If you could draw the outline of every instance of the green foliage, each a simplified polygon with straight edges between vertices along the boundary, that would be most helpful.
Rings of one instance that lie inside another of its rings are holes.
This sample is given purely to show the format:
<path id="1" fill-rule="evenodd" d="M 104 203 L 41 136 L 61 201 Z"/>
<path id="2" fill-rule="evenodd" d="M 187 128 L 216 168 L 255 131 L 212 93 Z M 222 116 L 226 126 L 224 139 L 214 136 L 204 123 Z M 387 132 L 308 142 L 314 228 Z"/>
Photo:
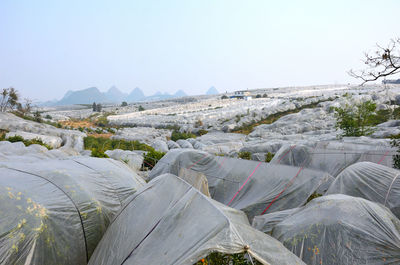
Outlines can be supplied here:
<path id="1" fill-rule="evenodd" d="M 375 113 L 376 108 L 376 104 L 371 101 L 367 101 L 360 103 L 351 105 L 347 104 L 341 108 L 335 108 L 336 127 L 343 130 L 342 136 L 362 136 L 369 135 L 373 133 L 373 127 L 378 120 L 377 116 Z"/>
<path id="2" fill-rule="evenodd" d="M 228 99 L 228 96 L 224 95 L 220 97 L 222 98 L 220 99 Z"/>
<path id="3" fill-rule="evenodd" d="M 128 103 L 124 101 L 123 101 L 121 105 L 121 107 L 129 106 L 128 105 Z"/>
<path id="4" fill-rule="evenodd" d="M 273 158 L 275 154 L 274 154 L 270 152 L 268 152 L 265 156 L 265 162 L 269 163 Z"/>
<path id="5" fill-rule="evenodd" d="M 92 149 L 91 155 L 92 157 L 105 158 L 109 158 L 109 156 L 108 155 L 103 152 L 105 151 L 101 151 L 97 149 Z"/>
<path id="6" fill-rule="evenodd" d="M 21 105 L 19 102 L 19 96 L 17 90 L 13 89 L 15 88 L 9 87 L 11 88 L 5 88 L 1 91 L 0 96 L 0 112 L 4 112 L 8 110 L 13 110 L 17 107 Z"/>
<path id="7" fill-rule="evenodd" d="M 155 150 L 151 150 L 146 153 L 144 157 L 143 167 L 147 167 L 150 169 L 152 169 L 156 164 L 165 154 L 164 152 L 160 152 Z"/>
<path id="8" fill-rule="evenodd" d="M 209 254 L 206 258 L 202 259 L 194 264 L 197 265 L 249 265 L 253 264 L 256 265 L 260 265 L 262 264 L 253 258 L 252 257 L 252 262 L 248 259 L 247 254 L 248 253 L 227 254 L 216 252 Z"/>
<path id="9" fill-rule="evenodd" d="M 247 151 L 243 151 L 245 152 L 240 152 L 238 153 L 238 157 L 242 159 L 251 160 L 251 153 Z"/>
<path id="10" fill-rule="evenodd" d="M 206 134 L 209 132 L 207 130 L 201 129 L 198 131 L 197 130 L 197 135 L 201 136 Z"/>
<path id="11" fill-rule="evenodd" d="M 4 141 L 5 140 L 5 136 L 8 131 L 0 129 L 0 141 Z"/>
<path id="12" fill-rule="evenodd" d="M 310 195 L 306 202 L 306 204 L 312 200 L 314 199 L 322 196 L 322 194 L 320 194 L 315 191 L 315 192 Z"/>
<path id="13" fill-rule="evenodd" d="M 34 120 L 37 122 L 41 123 L 42 122 L 41 113 L 38 111 L 37 110 L 34 114 Z"/>
<path id="14" fill-rule="evenodd" d="M 256 97 L 257 98 L 261 98 L 262 97 L 261 94 L 257 94 Z"/>
<path id="15" fill-rule="evenodd" d="M 191 133 L 182 133 L 176 130 L 174 130 L 171 135 L 171 140 L 176 141 L 180 139 L 184 139 L 185 140 L 191 138 L 196 138 L 196 135 L 195 135 Z"/>
<path id="16" fill-rule="evenodd" d="M 236 117 L 235 122 L 238 123 L 240 121 L 241 117 L 238 113 L 235 117 Z"/>
<path id="17" fill-rule="evenodd" d="M 266 98 L 269 96 L 267 94 L 262 94 L 264 95 L 261 97 Z"/>
<path id="18" fill-rule="evenodd" d="M 139 111 L 143 111 L 146 109 L 141 105 L 139 105 L 138 110 Z"/>
<path id="19" fill-rule="evenodd" d="M 384 109 L 376 111 L 376 114 L 371 117 L 371 124 L 373 125 L 377 125 L 383 123 L 387 121 L 392 118 L 392 113 L 391 109 Z"/>
<path id="20" fill-rule="evenodd" d="M 154 148 L 138 141 L 131 141 L 112 139 L 106 138 L 89 136 L 84 138 L 84 148 L 87 150 L 92 150 L 92 157 L 108 157 L 104 152 L 108 150 L 120 149 L 125 150 L 133 151 L 134 150 L 141 150 L 147 152 L 144 158 L 143 167 L 153 168 L 158 161 L 165 155 L 165 153 L 156 151 Z"/>
<path id="21" fill-rule="evenodd" d="M 97 122 L 96 120 L 95 125 L 101 127 L 105 127 L 109 126 L 109 121 L 108 123 L 107 116 L 109 115 L 105 115 L 98 117 Z"/>
<path id="22" fill-rule="evenodd" d="M 154 150 L 152 147 L 138 141 L 130 141 L 97 137 L 89 136 L 84 138 L 84 148 L 88 150 L 91 150 L 96 149 L 103 152 L 107 150 L 112 150 L 117 149 L 128 150 L 132 151 L 133 150 L 138 150 L 149 151 Z"/>
<path id="23" fill-rule="evenodd" d="M 393 120 L 394 119 L 400 119 L 400 107 L 398 107 L 394 109 L 392 113 Z"/>
<path id="24" fill-rule="evenodd" d="M 41 140 L 42 139 L 37 138 L 28 140 L 29 139 L 25 139 L 21 136 L 17 135 L 11 137 L 5 138 L 5 135 L 3 135 L 0 140 L 3 140 L 8 141 L 13 143 L 16 142 L 23 142 L 25 146 L 29 146 L 33 144 L 37 144 L 45 147 L 49 150 L 53 149 L 52 148 Z"/>
<path id="25" fill-rule="evenodd" d="M 52 116 L 48 114 L 44 117 L 47 119 L 50 119 L 51 121 L 52 117 Z"/>

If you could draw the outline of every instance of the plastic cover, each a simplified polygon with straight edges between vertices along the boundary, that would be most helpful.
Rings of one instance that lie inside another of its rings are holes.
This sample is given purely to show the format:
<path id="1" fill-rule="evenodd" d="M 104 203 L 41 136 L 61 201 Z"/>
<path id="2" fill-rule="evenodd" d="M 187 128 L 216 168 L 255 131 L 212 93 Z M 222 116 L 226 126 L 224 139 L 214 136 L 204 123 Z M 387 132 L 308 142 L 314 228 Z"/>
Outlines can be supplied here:
<path id="1" fill-rule="evenodd" d="M 213 156 L 205 152 L 187 149 L 178 149 L 176 150 L 171 150 L 160 160 L 149 174 L 149 178 L 151 179 L 164 173 L 178 174 L 181 168 L 203 173 L 207 177 L 210 193 L 212 198 L 224 204 L 237 209 L 243 210 L 248 216 L 250 220 L 256 215 L 299 207 L 305 204 L 310 195 L 317 191 L 319 193 L 324 193 L 334 179 L 329 174 L 299 167 L 271 164 L 255 161 Z"/>
<path id="2" fill-rule="evenodd" d="M 165 174 L 153 180 L 135 194 L 133 198 L 113 221 L 95 251 L 89 263 L 90 265 L 151 264 L 176 265 L 185 264 L 192 265 L 212 252 L 232 253 L 240 253 L 248 249 L 248 253 L 264 264 L 272 265 L 297 264 L 304 264 L 299 258 L 285 248 L 281 243 L 269 236 L 251 227 L 244 213 L 221 204 L 204 195 L 182 179 L 170 174 Z"/>
<path id="3" fill-rule="evenodd" d="M 370 265 L 381 264 L 400 264 L 400 220 L 392 214 L 390 210 L 379 204 L 363 199 L 340 194 L 319 197 L 311 201 L 299 211 L 289 216 L 275 226 L 272 231 L 272 236 L 278 239 L 290 250 L 302 259 L 306 264 L 313 265 L 327 264 L 332 265 L 355 264 L 366 264 Z"/>
<path id="4" fill-rule="evenodd" d="M 387 207 L 400 219 L 400 178 L 399 180 L 400 171 L 395 169 L 369 162 L 359 162 L 347 168 L 337 177 L 328 190 L 326 194 L 338 194 L 336 193 L 344 194 L 356 197 L 361 197 L 376 202 L 380 203 Z"/>
<path id="5" fill-rule="evenodd" d="M 122 163 L 111 159 L 104 159 L 85 157 L 78 157 L 63 160 L 53 159 L 38 160 L 34 163 L 20 162 L 24 157 L 20 157 L 18 162 L 0 161 L 0 264 L 86 264 L 88 260 L 112 219 L 128 200 L 145 183 L 135 173 Z"/>
<path id="6" fill-rule="evenodd" d="M 281 164 L 295 166 L 303 166 L 307 168 L 318 170 L 329 173 L 330 175 L 335 177 L 348 166 L 361 161 L 368 161 L 392 167 L 392 154 L 396 153 L 396 150 L 387 145 L 383 145 L 372 144 L 331 141 L 329 142 L 319 142 L 313 147 L 302 145 L 286 145 L 280 148 L 270 163 L 275 164 Z"/>

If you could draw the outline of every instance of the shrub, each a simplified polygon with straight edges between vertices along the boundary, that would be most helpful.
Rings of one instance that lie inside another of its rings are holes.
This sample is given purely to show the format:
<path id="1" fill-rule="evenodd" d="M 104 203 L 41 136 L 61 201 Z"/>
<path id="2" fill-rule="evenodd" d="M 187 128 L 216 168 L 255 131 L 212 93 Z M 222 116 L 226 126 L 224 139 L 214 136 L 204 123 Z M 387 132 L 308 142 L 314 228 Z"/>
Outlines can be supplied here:
<path id="1" fill-rule="evenodd" d="M 28 140 L 29 139 L 25 139 L 21 136 L 17 135 L 11 137 L 5 138 L 5 136 L 3 136 L 3 139 L 10 142 L 14 143 L 15 142 L 20 142 L 24 143 L 25 146 L 29 146 L 33 144 L 37 144 L 45 147 L 49 150 L 53 149 L 52 148 L 41 140 L 42 139 L 37 138 Z"/>
<path id="2" fill-rule="evenodd" d="M 142 168 L 149 167 L 147 168 L 152 169 L 156 164 L 165 154 L 164 152 L 160 152 L 153 149 L 145 154 Z"/>
<path id="3" fill-rule="evenodd" d="M 181 139 L 185 140 L 191 138 L 196 138 L 196 135 L 195 135 L 191 133 L 182 133 L 178 131 L 174 130 L 171 135 L 171 140 L 176 141 Z"/>
<path id="4" fill-rule="evenodd" d="M 5 140 L 5 136 L 7 132 L 8 131 L 0 129 L 0 141 L 4 141 Z"/>
<path id="5" fill-rule="evenodd" d="M 52 116 L 48 114 L 44 117 L 47 119 L 51 120 L 52 118 Z"/>
<path id="6" fill-rule="evenodd" d="M 261 98 L 262 97 L 261 94 L 257 94 L 256 97 L 257 98 Z"/>
<path id="7" fill-rule="evenodd" d="M 17 135 L 9 137 L 8 136 L 7 141 L 14 143 L 17 142 L 23 142 L 24 140 L 25 139 L 21 136 Z"/>
<path id="8" fill-rule="evenodd" d="M 103 152 L 105 151 L 101 151 L 97 149 L 92 149 L 91 155 L 92 157 L 105 158 L 109 158 L 109 156 L 108 155 Z"/>
<path id="9" fill-rule="evenodd" d="M 264 95 L 261 97 L 266 98 L 269 96 L 267 94 L 262 94 Z"/>
<path id="10" fill-rule="evenodd" d="M 224 95 L 220 97 L 222 98 L 220 99 L 228 99 L 228 96 Z"/>
<path id="11" fill-rule="evenodd" d="M 322 194 L 320 194 L 315 191 L 315 192 L 310 195 L 306 202 L 306 204 L 312 200 L 314 199 L 322 196 Z"/>
<path id="12" fill-rule="evenodd" d="M 197 135 L 201 136 L 206 134 L 209 132 L 207 130 L 201 129 L 197 132 Z"/>
<path id="13" fill-rule="evenodd" d="M 197 265 L 252 265 L 250 264 L 257 265 L 261 265 L 261 263 L 254 259 L 253 258 L 251 262 L 247 257 L 246 253 L 228 254 L 221 253 L 217 252 L 214 252 L 210 254 L 205 258 L 194 264 Z"/>
<path id="14" fill-rule="evenodd" d="M 124 101 L 125 102 L 122 102 L 121 106 L 123 107 L 128 106 L 128 103 Z"/>
<path id="15" fill-rule="evenodd" d="M 268 152 L 265 156 L 265 162 L 269 163 L 273 158 L 275 154 L 274 154 L 270 152 Z"/>
<path id="16" fill-rule="evenodd" d="M 139 111 L 143 111 L 146 109 L 141 105 L 139 105 L 138 110 Z"/>
<path id="17" fill-rule="evenodd" d="M 371 118 L 371 124 L 373 125 L 377 125 L 383 123 L 387 121 L 391 118 L 392 114 L 392 111 L 389 109 L 381 109 L 383 110 L 376 111 L 376 115 L 373 115 Z"/>
<path id="18" fill-rule="evenodd" d="M 240 152 L 238 153 L 238 157 L 242 159 L 251 160 L 251 153 L 247 151 L 243 151 L 245 152 Z"/>
<path id="19" fill-rule="evenodd" d="M 88 150 L 96 149 L 102 151 L 118 149 L 127 150 L 131 150 L 129 151 L 135 150 L 150 151 L 155 149 L 152 147 L 138 141 L 129 141 L 116 139 L 112 139 L 101 137 L 97 137 L 89 136 L 84 138 L 84 148 Z"/>
<path id="20" fill-rule="evenodd" d="M 369 135 L 373 133 L 373 128 L 376 117 L 375 111 L 376 109 L 376 104 L 371 101 L 364 101 L 366 102 L 351 105 L 347 104 L 343 107 L 339 108 L 335 108 L 336 127 L 343 130 L 342 136 L 360 136 Z"/>

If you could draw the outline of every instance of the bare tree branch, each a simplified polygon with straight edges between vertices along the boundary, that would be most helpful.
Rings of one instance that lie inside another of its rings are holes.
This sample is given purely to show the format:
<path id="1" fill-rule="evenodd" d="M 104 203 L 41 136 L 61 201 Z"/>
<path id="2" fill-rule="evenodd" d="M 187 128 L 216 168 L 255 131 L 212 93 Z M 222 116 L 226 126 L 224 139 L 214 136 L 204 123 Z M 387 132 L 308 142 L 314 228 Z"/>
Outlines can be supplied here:
<path id="1" fill-rule="evenodd" d="M 392 39 L 388 46 L 384 47 L 378 44 L 377 45 L 377 50 L 373 54 L 365 53 L 365 57 L 363 61 L 367 67 L 365 69 L 357 71 L 351 70 L 347 73 L 352 77 L 363 80 L 362 85 L 368 82 L 375 81 L 381 78 L 399 73 L 400 73 L 400 38 Z"/>

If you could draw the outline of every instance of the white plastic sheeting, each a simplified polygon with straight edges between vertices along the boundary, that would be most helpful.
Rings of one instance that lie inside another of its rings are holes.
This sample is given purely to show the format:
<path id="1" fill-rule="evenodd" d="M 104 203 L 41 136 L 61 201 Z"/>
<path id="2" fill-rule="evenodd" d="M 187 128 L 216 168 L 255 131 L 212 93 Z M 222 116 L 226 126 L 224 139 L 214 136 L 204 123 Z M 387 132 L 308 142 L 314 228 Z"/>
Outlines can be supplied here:
<path id="1" fill-rule="evenodd" d="M 400 219 L 400 178 L 399 180 L 400 171 L 395 169 L 369 162 L 359 162 L 345 169 L 335 180 L 331 185 L 326 194 L 338 194 L 336 193 L 344 194 L 356 197 L 361 197 L 376 202 L 380 203 L 387 207 Z"/>
<path id="2" fill-rule="evenodd" d="M 346 138 L 346 142 L 336 141 L 323 141 L 312 145 L 314 146 L 298 145 L 285 145 L 278 151 L 270 163 L 275 164 L 281 164 L 295 166 L 302 166 L 308 168 L 326 172 L 335 177 L 348 166 L 357 162 L 366 161 L 377 163 L 391 167 L 392 165 L 392 155 L 397 151 L 390 147 L 389 141 L 383 140 L 372 140 L 367 143 L 356 143 L 348 142 L 351 140 Z"/>
<path id="3" fill-rule="evenodd" d="M 74 157 L 70 159 L 43 159 L 32 162 L 24 161 L 24 155 L 14 161 L 0 161 L 0 264 L 15 264 L 32 265 L 36 264 L 51 265 L 55 264 L 70 265 L 87 264 L 89 258 L 113 218 L 129 199 L 145 182 L 123 163 L 109 159 L 104 159 L 85 157 Z"/>
<path id="4" fill-rule="evenodd" d="M 182 168 L 202 173 L 207 177 L 210 193 L 212 198 L 218 201 L 236 209 L 243 210 L 248 216 L 250 220 L 256 215 L 298 207 L 305 204 L 309 196 L 315 192 L 324 193 L 333 179 L 331 176 L 326 173 L 297 167 L 281 165 L 274 165 L 266 163 L 254 161 L 224 157 L 216 157 L 202 151 L 186 149 L 170 150 L 156 165 L 150 173 L 149 178 L 151 179 L 164 173 L 169 173 L 177 175 Z"/>
<path id="5" fill-rule="evenodd" d="M 245 215 L 240 211 L 228 207 L 205 196 L 185 181 L 171 174 L 165 174 L 153 180 L 135 194 L 133 198 L 113 221 L 95 251 L 89 263 L 91 265 L 151 264 L 178 265 L 184 264 L 191 265 L 215 251 L 231 254 L 244 252 L 248 248 L 248 253 L 265 265 L 289 265 L 304 264 L 301 260 L 291 253 L 276 240 L 251 227 Z"/>
<path id="6" fill-rule="evenodd" d="M 279 240 L 290 250 L 300 257 L 307 265 L 337 265 L 350 264 L 355 265 L 400 264 L 400 220 L 392 214 L 390 210 L 379 204 L 363 199 L 340 194 L 319 197 L 313 200 L 299 210 L 294 211 L 275 225 L 272 230 L 272 236 Z M 276 221 L 274 216 L 270 219 L 269 214 L 264 217 L 264 223 Z M 256 227 L 260 228 L 264 227 L 268 229 L 268 225 L 263 225 L 259 223 Z"/>

